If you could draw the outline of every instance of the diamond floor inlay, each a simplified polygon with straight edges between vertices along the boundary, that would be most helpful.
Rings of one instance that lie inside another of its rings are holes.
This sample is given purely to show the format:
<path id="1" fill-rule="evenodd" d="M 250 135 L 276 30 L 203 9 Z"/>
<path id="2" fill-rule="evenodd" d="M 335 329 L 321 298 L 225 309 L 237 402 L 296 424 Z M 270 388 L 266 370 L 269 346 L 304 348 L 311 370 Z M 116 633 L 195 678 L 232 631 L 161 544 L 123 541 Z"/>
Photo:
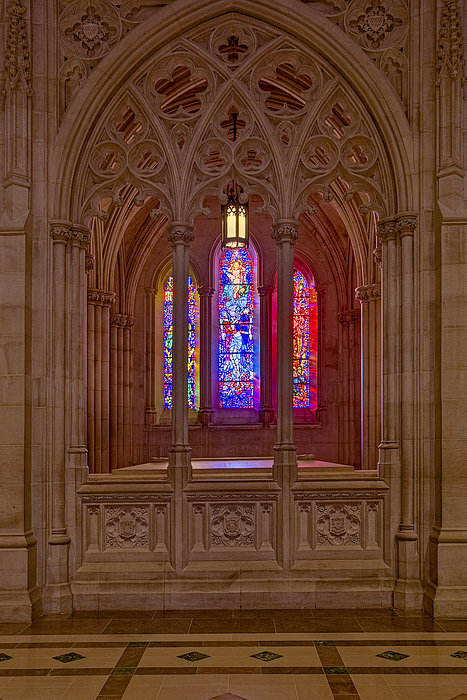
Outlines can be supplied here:
<path id="1" fill-rule="evenodd" d="M 199 652 L 194 651 L 192 652 L 186 653 L 182 655 L 179 655 L 178 658 L 181 658 L 191 662 L 193 662 L 206 658 L 210 658 L 209 655 L 204 654 Z"/>
<path id="2" fill-rule="evenodd" d="M 0 662 L 3 661 L 5 661 L 11 659 L 12 657 L 7 654 L 3 653 L 0 653 Z"/>
<path id="3" fill-rule="evenodd" d="M 345 667 L 323 667 L 324 672 L 327 676 L 328 675 L 348 674 L 348 669 Z"/>
<path id="4" fill-rule="evenodd" d="M 277 654 L 276 653 L 267 651 L 264 651 L 253 655 L 251 655 L 251 658 L 256 658 L 262 661 L 269 662 L 276 659 L 281 658 L 283 658 L 283 655 Z"/>
<path id="5" fill-rule="evenodd" d="M 87 658 L 84 656 L 74 652 L 69 652 L 71 653 L 64 654 L 57 656 L 51 657 L 63 663 L 67 663 L 81 659 Z"/>
<path id="6" fill-rule="evenodd" d="M 409 658 L 409 655 L 404 654 L 397 652 L 388 650 L 388 651 L 378 654 L 375 656 L 393 661 L 399 661 L 405 658 Z"/>
<path id="7" fill-rule="evenodd" d="M 459 658 L 465 660 L 467 660 L 467 652 L 465 651 L 458 651 L 450 655 L 455 658 Z"/>

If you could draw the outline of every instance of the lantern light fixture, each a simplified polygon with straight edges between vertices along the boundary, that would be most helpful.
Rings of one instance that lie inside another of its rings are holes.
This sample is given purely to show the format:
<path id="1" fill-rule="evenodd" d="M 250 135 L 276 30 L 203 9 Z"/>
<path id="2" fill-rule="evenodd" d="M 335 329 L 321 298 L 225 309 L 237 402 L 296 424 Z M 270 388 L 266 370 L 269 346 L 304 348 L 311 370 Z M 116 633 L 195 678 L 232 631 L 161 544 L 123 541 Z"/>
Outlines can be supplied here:
<path id="1" fill-rule="evenodd" d="M 248 217 L 248 204 L 241 201 L 241 189 L 236 182 L 230 182 L 226 189 L 227 202 L 222 207 L 222 248 L 228 248 L 247 247 L 249 234 Z"/>

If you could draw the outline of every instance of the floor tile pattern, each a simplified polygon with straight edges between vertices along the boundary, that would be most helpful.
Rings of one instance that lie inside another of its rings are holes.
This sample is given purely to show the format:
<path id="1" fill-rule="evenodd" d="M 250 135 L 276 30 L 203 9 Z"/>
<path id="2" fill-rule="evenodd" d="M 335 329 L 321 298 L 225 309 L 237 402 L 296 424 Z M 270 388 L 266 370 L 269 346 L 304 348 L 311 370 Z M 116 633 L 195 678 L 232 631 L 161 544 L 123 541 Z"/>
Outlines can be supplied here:
<path id="1" fill-rule="evenodd" d="M 305 610 L 183 611 L 105 611 L 43 616 L 28 625 L 0 624 L 0 700 L 184 700 L 467 700 L 467 626 L 460 621 L 434 621 L 426 615 L 404 615 L 392 610 Z"/>

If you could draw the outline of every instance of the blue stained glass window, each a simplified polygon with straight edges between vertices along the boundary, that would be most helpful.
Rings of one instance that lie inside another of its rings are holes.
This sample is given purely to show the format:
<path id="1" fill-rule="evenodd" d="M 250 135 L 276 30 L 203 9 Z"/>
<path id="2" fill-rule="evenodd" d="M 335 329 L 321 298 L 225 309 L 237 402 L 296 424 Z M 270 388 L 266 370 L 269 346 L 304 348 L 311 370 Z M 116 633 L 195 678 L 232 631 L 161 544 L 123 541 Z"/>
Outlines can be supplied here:
<path id="1" fill-rule="evenodd" d="M 164 288 L 164 408 L 172 409 L 173 361 L 173 277 L 169 276 Z M 197 394 L 196 377 L 196 323 L 197 317 L 196 288 L 190 276 L 188 282 L 188 407 L 192 409 L 196 407 Z"/>
<path id="2" fill-rule="evenodd" d="M 253 291 L 253 261 L 247 249 L 243 248 L 227 249 L 222 256 L 219 268 L 219 343 L 218 350 L 219 408 L 252 408 L 254 399 L 254 359 L 253 312 L 254 308 Z"/>

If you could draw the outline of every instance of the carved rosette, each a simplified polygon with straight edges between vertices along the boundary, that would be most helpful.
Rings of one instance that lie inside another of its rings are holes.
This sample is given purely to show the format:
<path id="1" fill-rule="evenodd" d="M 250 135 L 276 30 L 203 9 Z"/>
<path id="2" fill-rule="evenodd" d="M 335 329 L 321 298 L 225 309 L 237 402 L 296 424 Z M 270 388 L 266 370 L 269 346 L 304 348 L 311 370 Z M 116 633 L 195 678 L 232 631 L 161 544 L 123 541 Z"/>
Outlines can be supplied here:
<path id="1" fill-rule="evenodd" d="M 194 238 L 193 227 L 188 224 L 172 224 L 168 229 L 167 238 L 172 247 L 179 245 L 189 246 Z"/>
<path id="2" fill-rule="evenodd" d="M 274 241 L 279 245 L 283 243 L 287 243 L 294 244 L 298 237 L 298 228 L 296 222 L 280 222 L 273 226 L 272 234 L 271 234 Z"/>
<path id="3" fill-rule="evenodd" d="M 115 300 L 116 296 L 114 292 L 100 290 L 94 289 L 89 289 L 87 295 L 88 304 L 99 306 L 104 306 L 110 307 Z"/>
<path id="4" fill-rule="evenodd" d="M 105 548 L 110 549 L 149 548 L 149 512 L 147 506 L 116 506 L 105 508 Z"/>
<path id="5" fill-rule="evenodd" d="M 85 59 L 99 59 L 106 55 L 120 39 L 122 29 L 119 15 L 113 5 L 102 0 L 95 0 L 87 6 L 80 0 L 76 0 L 66 6 L 59 19 L 59 27 L 62 44 L 67 55 Z"/>
<path id="6" fill-rule="evenodd" d="M 333 503 L 318 503 L 316 509 L 316 519 L 317 547 L 342 546 L 360 546 L 361 542 L 361 503 L 355 503 L 341 504 Z"/>
<path id="7" fill-rule="evenodd" d="M 358 301 L 363 302 L 378 301 L 381 297 L 381 288 L 380 284 L 373 284 L 369 285 L 361 286 L 355 289 L 355 297 Z"/>
<path id="8" fill-rule="evenodd" d="M 232 504 L 230 505 L 215 505 L 211 507 L 211 512 L 210 535 L 211 546 L 224 548 L 247 547 L 254 547 L 255 541 L 255 507 L 252 505 L 246 505 Z"/>

